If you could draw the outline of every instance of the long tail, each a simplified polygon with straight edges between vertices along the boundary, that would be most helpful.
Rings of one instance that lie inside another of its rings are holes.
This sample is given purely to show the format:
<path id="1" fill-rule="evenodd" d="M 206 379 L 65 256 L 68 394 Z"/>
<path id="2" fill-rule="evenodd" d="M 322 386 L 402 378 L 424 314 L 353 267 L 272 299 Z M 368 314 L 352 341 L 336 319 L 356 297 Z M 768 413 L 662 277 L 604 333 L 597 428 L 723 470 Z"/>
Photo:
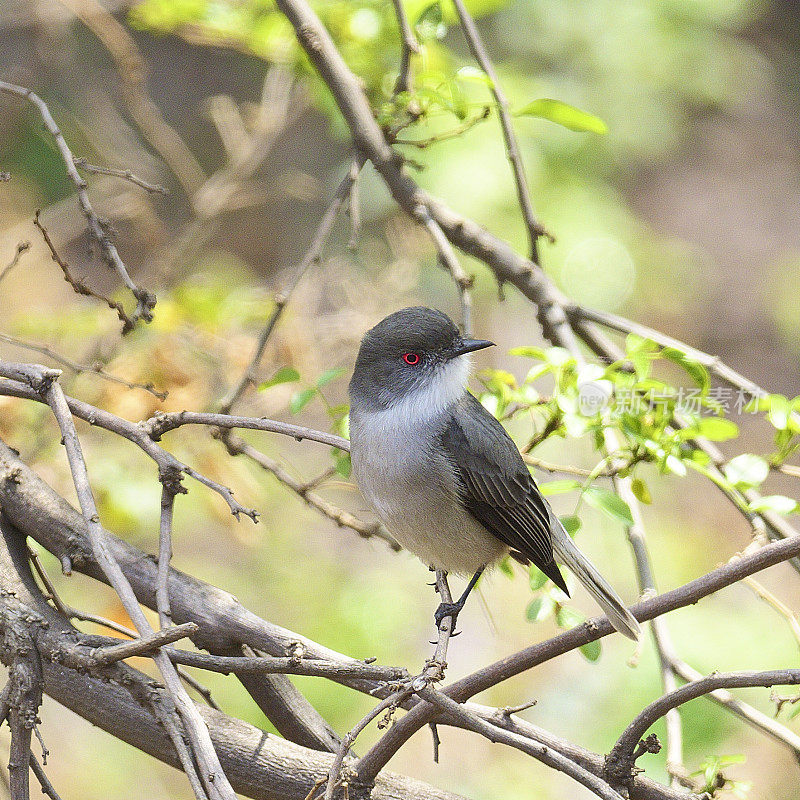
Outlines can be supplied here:
<path id="1" fill-rule="evenodd" d="M 552 524 L 552 544 L 556 560 L 561 562 L 575 575 L 604 611 L 615 629 L 632 640 L 637 642 L 642 632 L 639 623 L 628 610 L 621 599 L 615 591 L 583 553 L 579 550 L 554 513 L 551 512 Z"/>

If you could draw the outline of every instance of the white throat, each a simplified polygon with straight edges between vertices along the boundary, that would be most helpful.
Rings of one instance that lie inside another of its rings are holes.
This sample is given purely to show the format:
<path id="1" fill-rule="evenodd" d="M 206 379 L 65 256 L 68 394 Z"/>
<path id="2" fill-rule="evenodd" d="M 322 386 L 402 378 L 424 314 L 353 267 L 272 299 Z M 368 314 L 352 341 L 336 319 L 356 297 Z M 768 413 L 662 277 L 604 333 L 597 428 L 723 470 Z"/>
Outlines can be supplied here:
<path id="1" fill-rule="evenodd" d="M 432 419 L 438 416 L 460 399 L 465 392 L 471 366 L 470 357 L 466 355 L 452 359 L 442 366 L 430 381 L 416 391 L 404 396 L 395 403 L 388 412 L 398 420 L 419 421 Z"/>

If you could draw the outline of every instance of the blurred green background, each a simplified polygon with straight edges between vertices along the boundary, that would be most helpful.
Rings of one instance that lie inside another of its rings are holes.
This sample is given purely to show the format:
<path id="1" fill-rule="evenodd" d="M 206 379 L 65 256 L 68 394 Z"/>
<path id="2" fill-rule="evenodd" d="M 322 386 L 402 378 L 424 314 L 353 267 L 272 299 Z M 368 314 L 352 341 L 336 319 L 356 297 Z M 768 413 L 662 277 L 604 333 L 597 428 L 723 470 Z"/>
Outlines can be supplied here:
<path id="1" fill-rule="evenodd" d="M 37 207 L 60 252 L 98 291 L 119 292 L 114 277 L 89 250 L 84 225 L 55 148 L 34 112 L 12 98 L 0 97 L 0 166 L 12 179 L 0 185 L 0 270 L 20 241 L 33 243 L 0 285 L 0 332 L 49 346 L 81 363 L 103 362 L 115 374 L 170 390 L 167 401 L 84 374 L 66 378 L 70 393 L 133 420 L 164 410 L 213 408 L 245 368 L 274 295 L 290 279 L 352 155 L 347 133 L 329 98 L 294 47 L 290 29 L 267 0 L 145 0 L 141 4 L 9 0 L 0 7 L 0 78 L 35 89 L 49 104 L 75 154 L 167 186 L 170 195 L 150 194 L 109 176 L 87 175 L 91 196 L 138 281 L 158 292 L 155 321 L 122 339 L 114 313 L 70 292 L 30 221 Z M 629 0 L 476 0 L 470 2 L 513 108 L 550 96 L 599 116 L 608 134 L 574 133 L 541 118 L 514 120 L 537 212 L 557 242 L 542 245 L 542 264 L 566 294 L 587 305 L 626 314 L 721 357 L 770 391 L 798 395 L 800 261 L 799 6 L 787 0 Z M 193 484 L 177 504 L 174 565 L 229 590 L 263 617 L 352 656 L 419 668 L 428 654 L 435 598 L 426 568 L 411 557 L 336 527 L 251 464 L 228 457 L 204 430 L 169 433 L 164 444 L 262 513 L 260 525 L 232 520 L 220 498 Z M 346 382 L 361 334 L 388 312 L 419 301 L 458 315 L 457 297 L 426 236 L 395 208 L 379 179 L 367 166 L 359 183 L 361 225 L 354 247 L 346 215 L 300 284 L 272 337 L 259 373 L 265 380 L 287 364 L 298 370 L 301 381 L 247 394 L 241 411 L 329 428 L 327 408 L 346 402 Z M 467 132 L 420 149 L 401 145 L 420 184 L 524 252 L 527 239 L 496 118 L 475 121 L 490 100 L 450 11 L 415 1 L 405 3 L 426 45 L 415 71 L 432 113 L 400 138 L 437 138 L 464 125 Z M 606 752 L 632 717 L 661 691 L 650 639 L 639 652 L 615 636 L 593 664 L 575 652 L 498 687 L 480 700 L 499 706 L 537 699 L 526 718 L 598 752 Z M 722 496 L 697 478 L 659 477 L 653 469 L 645 515 L 658 585 L 668 589 L 709 570 L 749 544 L 749 527 Z M 46 701 L 42 714 L 50 776 L 64 798 L 188 798 L 186 779 Z M 797 666 L 798 646 L 784 618 L 739 585 L 667 618 L 680 654 L 700 671 Z M 430 735 L 422 731 L 393 760 L 390 767 L 475 798 L 585 798 L 587 791 L 529 759 L 461 731 L 442 729 L 441 764 L 432 764 Z M 687 767 L 693 772 L 711 755 L 745 755 L 724 774 L 751 783 L 752 800 L 794 800 L 800 772 L 789 752 L 703 699 L 682 707 Z M 152 461 L 109 435 L 80 428 L 104 525 L 150 553 L 156 548 L 160 492 Z M 554 623 L 525 621 L 531 590 L 521 569 L 512 580 L 496 571 L 458 620 L 464 633 L 449 648 L 450 680 L 554 632 Z M 379 113 L 390 119 L 400 45 L 390 0 L 314 2 Z M 509 288 L 502 303 L 489 272 L 467 259 L 467 269 L 476 274 L 474 332 L 501 345 L 476 359 L 479 368 L 503 368 L 521 379 L 530 365 L 507 349 L 542 343 L 532 307 Z M 0 397 L 0 432 L 59 492 L 74 497 L 54 426 L 45 409 Z M 638 591 L 630 553 L 620 524 L 584 505 L 579 542 L 631 602 Z M 341 734 L 365 714 L 371 700 L 318 679 L 297 679 L 302 690 Z M 257 433 L 246 437 L 304 481 L 334 465 L 324 447 Z M 74 606 L 125 619 L 111 592 L 78 575 L 65 580 L 48 554 L 43 556 L 59 589 Z M 235 679 L 202 675 L 225 711 L 269 727 Z M 585 468 L 595 465 L 589 448 L 558 438 L 535 450 L 540 458 Z M 136 106 L 136 87 L 119 74 L 117 62 L 140 51 L 154 108 Z M 345 478 L 334 476 L 318 491 L 327 498 L 368 518 L 362 499 Z M 797 613 L 797 575 L 782 565 L 759 578 Z M 273 132 L 261 159 L 241 164 L 242 140 L 260 123 Z M 756 418 L 743 415 L 742 448 L 768 453 L 769 436 Z M 336 366 L 344 370 L 299 410 L 294 394 Z M 2 358 L 42 361 L 45 357 L 0 341 Z M 766 689 L 740 695 L 768 713 L 775 712 Z M 663 756 L 644 756 L 639 765 L 663 780 Z M 797 497 L 796 481 L 771 479 L 769 489 Z M 587 615 L 597 610 L 579 591 L 572 605 Z M 373 726 L 356 747 L 362 754 L 378 733 Z M 558 511 L 570 514 L 569 498 L 555 497 Z M 167 147 L 166 125 L 184 145 Z"/>

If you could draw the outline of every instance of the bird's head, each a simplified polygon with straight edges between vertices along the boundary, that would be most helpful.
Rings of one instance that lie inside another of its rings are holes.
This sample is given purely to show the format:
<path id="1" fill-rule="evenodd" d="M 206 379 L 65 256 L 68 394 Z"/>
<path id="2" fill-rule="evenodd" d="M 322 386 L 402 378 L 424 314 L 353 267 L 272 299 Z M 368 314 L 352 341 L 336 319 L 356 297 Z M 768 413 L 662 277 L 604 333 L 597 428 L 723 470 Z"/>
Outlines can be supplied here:
<path id="1" fill-rule="evenodd" d="M 350 386 L 351 399 L 370 410 L 386 410 L 410 399 L 417 399 L 423 406 L 446 405 L 459 398 L 464 391 L 469 369 L 468 353 L 491 346 L 493 342 L 462 337 L 453 321 L 440 311 L 425 307 L 409 307 L 391 314 L 366 333 L 362 340 Z"/>

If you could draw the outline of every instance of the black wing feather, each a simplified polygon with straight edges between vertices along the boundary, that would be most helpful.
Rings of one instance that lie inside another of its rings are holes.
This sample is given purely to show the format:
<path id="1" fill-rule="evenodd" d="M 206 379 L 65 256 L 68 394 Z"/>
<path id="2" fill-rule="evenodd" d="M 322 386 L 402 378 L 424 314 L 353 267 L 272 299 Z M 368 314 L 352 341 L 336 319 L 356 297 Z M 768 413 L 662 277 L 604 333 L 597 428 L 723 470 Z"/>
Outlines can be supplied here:
<path id="1" fill-rule="evenodd" d="M 466 394 L 454 411 L 441 437 L 442 446 L 456 469 L 463 501 L 469 513 L 491 533 L 527 560 L 532 562 L 566 592 L 566 585 L 553 558 L 550 511 L 516 447 L 500 423 L 471 394 Z"/>

